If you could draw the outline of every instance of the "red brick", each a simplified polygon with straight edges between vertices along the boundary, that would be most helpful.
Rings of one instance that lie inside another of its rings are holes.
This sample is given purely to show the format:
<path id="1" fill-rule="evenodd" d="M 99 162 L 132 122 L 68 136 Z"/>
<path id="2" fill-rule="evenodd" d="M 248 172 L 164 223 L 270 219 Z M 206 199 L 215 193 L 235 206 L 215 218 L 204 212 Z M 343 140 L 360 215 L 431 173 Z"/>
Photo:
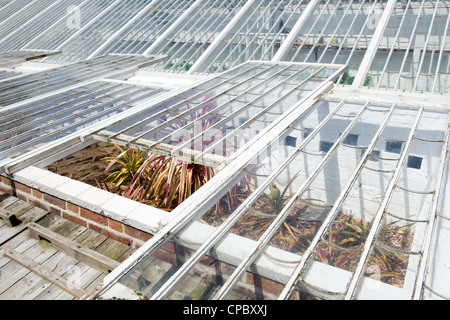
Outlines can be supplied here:
<path id="1" fill-rule="evenodd" d="M 115 240 L 130 246 L 132 242 L 132 241 L 130 238 L 112 231 L 107 228 L 104 228 L 101 233 L 111 239 Z"/>
<path id="2" fill-rule="evenodd" d="M 41 201 L 33 199 L 31 199 L 30 198 L 29 203 L 44 210 L 49 211 L 50 211 L 50 205 L 48 203 Z"/>
<path id="3" fill-rule="evenodd" d="M 114 220 L 113 219 L 109 219 L 109 227 L 114 230 L 119 232 L 123 232 L 124 228 L 122 223 Z"/>
<path id="4" fill-rule="evenodd" d="M 31 188 L 23 184 L 16 182 L 15 181 L 15 186 L 16 190 L 19 190 L 25 193 L 31 194 Z"/>
<path id="5" fill-rule="evenodd" d="M 101 233 L 102 233 L 103 229 L 103 228 L 95 224 L 87 222 L 87 228 L 88 228 L 96 232 Z"/>
<path id="6" fill-rule="evenodd" d="M 108 218 L 102 215 L 96 213 L 90 210 L 84 208 L 80 208 L 80 212 L 81 216 L 87 219 L 102 225 L 107 226 L 108 224 Z"/>
<path id="7" fill-rule="evenodd" d="M 175 253 L 175 248 L 173 243 L 171 242 L 168 242 L 164 243 L 161 247 L 161 249 L 172 253 Z"/>
<path id="8" fill-rule="evenodd" d="M 42 194 L 39 190 L 33 189 L 32 190 L 32 195 L 37 198 L 41 199 L 42 198 Z"/>
<path id="9" fill-rule="evenodd" d="M 164 250 L 159 250 L 155 252 L 153 256 L 158 259 L 164 261 L 173 265 L 176 265 L 177 263 L 176 255 L 172 253 L 170 253 Z"/>
<path id="10" fill-rule="evenodd" d="M 273 294 L 278 295 L 280 294 L 284 287 L 282 284 L 276 282 L 260 276 L 255 274 L 247 273 L 246 276 L 246 282 L 257 287 L 262 289 L 264 291 L 269 292 Z"/>
<path id="11" fill-rule="evenodd" d="M 55 205 L 61 208 L 62 209 L 66 209 L 66 204 L 64 200 L 58 198 L 48 194 L 44 194 L 44 200 L 51 204 Z"/>
<path id="12" fill-rule="evenodd" d="M 4 185 L 5 183 L 5 185 L 10 187 L 12 186 L 12 182 L 11 179 L 7 178 L 2 176 L 1 179 Z"/>
<path id="13" fill-rule="evenodd" d="M 149 240 L 153 237 L 152 235 L 137 229 L 129 226 L 125 225 L 124 232 L 134 238 L 144 241 L 148 241 Z"/>
<path id="14" fill-rule="evenodd" d="M 68 210 L 76 214 L 80 214 L 80 207 L 74 204 L 67 202 L 66 201 L 67 210 Z"/>
<path id="15" fill-rule="evenodd" d="M 69 214 L 65 212 L 63 212 L 63 217 L 69 220 L 82 226 L 87 227 L 87 222 L 79 217 L 74 215 Z"/>
<path id="16" fill-rule="evenodd" d="M 12 188 L 2 185 L 0 185 L 0 191 L 1 191 L 10 195 L 13 195 L 13 191 Z"/>
<path id="17" fill-rule="evenodd" d="M 208 256 L 204 256 L 200 261 L 203 265 L 210 267 L 216 264 L 217 262 L 217 260 L 213 258 Z"/>
<path id="18" fill-rule="evenodd" d="M 59 208 L 51 207 L 50 208 L 50 213 L 57 215 L 62 217 L 62 212 Z"/>

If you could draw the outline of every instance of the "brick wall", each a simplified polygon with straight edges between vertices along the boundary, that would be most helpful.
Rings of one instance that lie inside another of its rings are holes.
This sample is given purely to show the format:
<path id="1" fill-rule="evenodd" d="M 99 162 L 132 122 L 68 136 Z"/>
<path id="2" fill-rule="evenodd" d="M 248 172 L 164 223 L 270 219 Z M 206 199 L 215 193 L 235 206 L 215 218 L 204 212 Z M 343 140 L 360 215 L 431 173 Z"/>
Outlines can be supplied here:
<path id="1" fill-rule="evenodd" d="M 126 244 L 133 248 L 138 248 L 151 238 L 151 234 L 142 231 L 114 220 L 105 216 L 51 195 L 32 188 L 3 176 L 1 176 L 0 190 L 38 207 L 100 233 L 108 237 Z"/>
<path id="2" fill-rule="evenodd" d="M 13 195 L 24 201 L 100 233 L 110 238 L 126 244 L 133 248 L 137 248 L 141 246 L 153 236 L 150 234 L 95 212 L 41 191 L 30 187 L 6 177 L 0 175 L 0 191 Z M 253 273 L 247 272 L 242 278 L 238 285 L 237 290 L 251 297 L 256 291 L 256 299 L 260 299 L 264 298 L 275 299 L 282 291 L 283 285 L 275 281 L 265 278 Z M 195 268 L 194 273 L 198 276 L 209 281 L 214 282 L 218 279 L 222 279 L 225 281 L 232 273 L 235 268 L 226 263 L 210 257 L 204 257 L 201 261 Z M 177 265 L 177 259 L 190 256 L 193 252 L 192 250 L 182 246 L 178 246 L 176 251 L 174 244 L 169 242 L 162 246 L 154 255 L 158 258 L 173 265 Z"/>

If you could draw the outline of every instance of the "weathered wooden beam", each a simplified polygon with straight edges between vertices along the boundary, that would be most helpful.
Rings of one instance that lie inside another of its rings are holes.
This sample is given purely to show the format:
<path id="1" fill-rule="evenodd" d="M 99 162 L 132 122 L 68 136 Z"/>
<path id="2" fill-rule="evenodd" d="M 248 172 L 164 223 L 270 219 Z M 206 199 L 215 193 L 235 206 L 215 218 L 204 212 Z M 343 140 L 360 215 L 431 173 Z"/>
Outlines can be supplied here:
<path id="1" fill-rule="evenodd" d="M 15 227 L 21 224 L 22 222 L 22 221 L 18 219 L 14 213 L 4 209 L 5 208 L 0 208 L 0 217 L 4 222 L 7 226 L 11 227 Z"/>
<path id="2" fill-rule="evenodd" d="M 37 263 L 31 259 L 20 253 L 8 247 L 3 249 L 3 255 L 14 261 L 38 275 L 61 289 L 78 298 L 83 297 L 88 292 L 80 288 L 76 287 L 74 284 L 70 283 L 62 277 L 56 274 L 48 268 Z"/>
<path id="3" fill-rule="evenodd" d="M 28 226 L 31 236 L 44 239 L 52 243 L 55 248 L 64 252 L 69 255 L 94 268 L 105 273 L 109 273 L 121 264 L 120 263 L 97 252 L 88 248 L 84 247 L 79 244 L 35 223 L 32 223 Z"/>

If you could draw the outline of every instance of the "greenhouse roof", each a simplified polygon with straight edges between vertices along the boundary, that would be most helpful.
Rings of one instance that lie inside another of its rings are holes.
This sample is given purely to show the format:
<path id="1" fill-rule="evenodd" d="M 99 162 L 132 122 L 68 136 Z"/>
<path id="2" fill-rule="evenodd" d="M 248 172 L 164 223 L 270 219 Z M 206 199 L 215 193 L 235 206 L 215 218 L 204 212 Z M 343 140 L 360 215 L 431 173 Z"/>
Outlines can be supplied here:
<path id="1" fill-rule="evenodd" d="M 450 299 L 448 246 L 450 213 L 447 200 L 448 184 L 450 37 L 450 1 L 374 0 L 260 0 L 126 0 L 33 0 L 0 0 L 0 174 L 37 186 L 24 172 L 33 168 L 43 168 L 69 154 L 100 141 L 214 168 L 216 175 L 171 212 L 154 211 L 159 218 L 152 238 L 106 277 L 90 298 L 146 298 L 156 300 L 172 298 L 186 279 L 202 266 L 207 256 L 227 264 L 230 269 L 220 283 L 211 283 L 217 290 L 208 299 L 228 299 L 247 272 L 253 272 L 283 285 L 273 298 L 290 300 L 300 291 L 325 299 Z M 184 247 L 185 255 L 174 266 L 151 281 L 141 281 L 154 264 L 159 251 L 169 244 Z M 258 298 L 256 290 L 249 297 Z"/>

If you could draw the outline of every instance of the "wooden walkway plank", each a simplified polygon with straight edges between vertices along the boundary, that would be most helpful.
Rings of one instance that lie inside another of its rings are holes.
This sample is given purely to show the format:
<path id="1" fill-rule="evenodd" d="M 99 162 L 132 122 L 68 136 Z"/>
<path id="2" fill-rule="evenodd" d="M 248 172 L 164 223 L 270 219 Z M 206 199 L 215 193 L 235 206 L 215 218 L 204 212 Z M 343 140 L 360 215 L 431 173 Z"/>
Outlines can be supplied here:
<path id="1" fill-rule="evenodd" d="M 0 236 L 0 246 L 4 244 L 22 232 L 27 228 L 27 225 L 25 224 L 21 224 L 17 226 L 3 230 L 2 229 L 2 233 Z"/>
<path id="2" fill-rule="evenodd" d="M 108 257 L 113 260 L 120 262 L 123 262 L 126 254 L 130 251 L 130 247 L 129 246 L 125 244 L 109 238 L 104 242 L 98 247 L 97 247 L 96 251 Z"/>
<path id="3" fill-rule="evenodd" d="M 7 198 L 0 202 L 0 207 L 6 209 L 10 206 L 14 204 L 19 201 L 19 199 L 15 197 L 11 196 Z"/>
<path id="4" fill-rule="evenodd" d="M 31 271 L 25 268 L 24 268 L 10 259 L 9 263 L 2 267 L 2 278 L 0 278 L 0 299 L 4 299 L 4 294 L 8 295 L 6 292 L 9 290 L 14 292 L 14 287 L 19 287 L 24 285 L 24 288 L 29 287 L 29 285 L 26 280 L 22 281 Z M 26 250 L 22 252 L 25 255 L 30 259 L 34 260 L 37 263 L 41 264 L 48 259 L 57 253 L 57 250 L 42 241 L 37 241 L 34 245 L 30 247 Z"/>
<path id="5" fill-rule="evenodd" d="M 21 253 L 28 249 L 40 241 L 38 240 L 30 237 L 30 235 L 24 232 L 17 236 L 7 243 L 7 245 L 13 248 L 17 251 Z M 3 256 L 2 251 L 2 247 L 0 247 L 0 268 L 1 268 L 5 265 L 11 261 L 9 258 Z"/>
<path id="6" fill-rule="evenodd" d="M 90 229 L 86 229 L 85 231 L 74 239 L 73 240 L 79 244 L 89 249 L 94 250 L 97 248 L 104 242 L 108 239 L 108 237 Z"/>
<path id="7" fill-rule="evenodd" d="M 4 249 L 4 254 L 11 259 L 30 270 L 47 281 L 53 284 L 63 290 L 73 295 L 78 298 L 83 297 L 87 292 L 82 289 L 77 287 L 73 283 L 69 285 L 67 280 L 55 273 L 50 269 L 44 266 L 39 264 L 14 250 L 8 247 Z"/>
<path id="8" fill-rule="evenodd" d="M 0 300 L 5 299 L 69 300 L 78 298 L 97 286 L 108 272 L 114 269 L 135 251 L 128 246 L 77 224 L 33 206 L 19 199 L 9 196 L 5 198 L 0 194 L 0 208 L 5 208 L 11 214 L 15 214 L 18 219 L 23 221 L 19 226 L 21 230 L 15 229 L 8 226 L 0 219 L 0 237 L 5 239 L 4 245 L 0 244 Z M 74 295 L 63 290 L 69 284 L 68 280 L 75 280 L 75 284 L 81 291 Z"/>
<path id="9" fill-rule="evenodd" d="M 70 257 L 72 259 L 72 263 L 66 265 L 66 269 L 58 270 L 53 271 L 64 278 L 72 282 L 77 286 L 81 288 L 87 292 L 90 292 L 87 288 L 92 280 L 99 277 L 103 280 L 104 275 L 102 272 L 95 269 L 85 264 L 80 262 L 76 259 L 71 257 L 61 251 L 60 254 L 64 254 L 66 257 Z M 41 300 L 73 300 L 76 296 L 71 295 L 66 292 L 61 290 L 54 285 L 50 285 L 32 299 Z"/>
<path id="10" fill-rule="evenodd" d="M 48 213 L 38 208 L 32 208 L 26 212 L 27 217 L 25 218 L 21 224 L 15 227 L 9 228 L 9 227 L 1 229 L 0 238 L 0 246 L 4 244 L 9 241 L 16 236 L 26 230 L 27 226 L 30 221 L 37 221 L 47 215 Z M 22 218 L 25 213 L 20 217 Z"/>

